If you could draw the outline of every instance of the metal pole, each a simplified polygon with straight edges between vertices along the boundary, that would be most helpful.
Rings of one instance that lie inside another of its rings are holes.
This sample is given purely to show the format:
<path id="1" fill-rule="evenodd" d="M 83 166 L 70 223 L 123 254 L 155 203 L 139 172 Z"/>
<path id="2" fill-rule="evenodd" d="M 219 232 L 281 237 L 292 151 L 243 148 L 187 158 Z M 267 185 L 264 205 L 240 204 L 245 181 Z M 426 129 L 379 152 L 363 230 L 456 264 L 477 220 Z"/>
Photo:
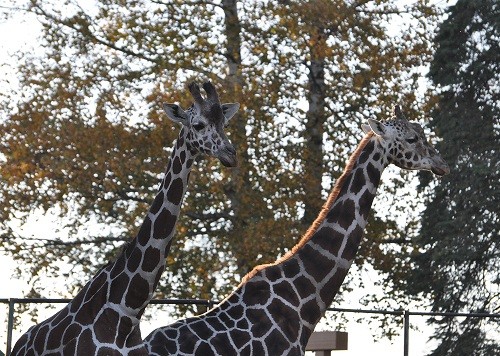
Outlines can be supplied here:
<path id="1" fill-rule="evenodd" d="M 410 324 L 409 319 L 410 315 L 409 311 L 405 310 L 404 313 L 404 356 L 409 356 L 409 326 Z"/>
<path id="2" fill-rule="evenodd" d="M 12 335 L 14 323 L 14 306 L 15 302 L 13 299 L 9 299 L 8 321 L 7 330 L 7 339 L 6 352 L 6 356 L 9 356 L 11 351 L 12 345 Z"/>

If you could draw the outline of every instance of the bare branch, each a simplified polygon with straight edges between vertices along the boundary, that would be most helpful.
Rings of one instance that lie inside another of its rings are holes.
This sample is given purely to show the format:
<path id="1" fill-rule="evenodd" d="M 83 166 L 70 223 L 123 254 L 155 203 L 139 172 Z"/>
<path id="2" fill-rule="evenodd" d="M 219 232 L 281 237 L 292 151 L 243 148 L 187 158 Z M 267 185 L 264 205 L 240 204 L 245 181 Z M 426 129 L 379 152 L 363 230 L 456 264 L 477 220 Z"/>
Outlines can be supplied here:
<path id="1" fill-rule="evenodd" d="M 220 8 L 224 8 L 222 4 L 218 4 L 210 1 L 205 1 L 202 0 L 198 1 L 184 2 L 183 5 L 187 6 L 191 6 L 208 5 Z M 174 4 L 158 0 L 151 0 L 151 2 L 159 5 L 168 6 L 173 6 Z"/>
<path id="2" fill-rule="evenodd" d="M 192 212 L 186 212 L 185 215 L 193 219 L 202 220 L 206 221 L 209 220 L 215 221 L 216 220 L 223 219 L 221 218 L 230 220 L 234 217 L 230 215 L 231 214 L 225 212 L 219 213 L 203 214 Z"/>
<path id="3" fill-rule="evenodd" d="M 128 241 L 131 239 L 125 236 L 117 237 L 110 236 L 106 237 L 98 237 L 90 239 L 82 239 L 71 241 L 64 241 L 60 239 L 37 238 L 31 237 L 11 236 L 5 235 L 0 235 L 0 240 L 5 240 L 20 239 L 26 242 L 40 243 L 37 247 L 42 247 L 69 246 L 78 246 L 90 244 L 99 245 L 104 243 L 115 242 L 123 242 Z M 15 249 L 24 250 L 32 249 L 35 247 L 31 246 L 22 247 L 18 245 Z"/>
<path id="4" fill-rule="evenodd" d="M 411 243 L 411 239 L 403 238 L 390 238 L 388 239 L 384 239 L 380 241 L 381 243 L 388 244 L 401 244 L 399 245 Z"/>
<path id="5" fill-rule="evenodd" d="M 85 35 L 91 38 L 94 42 L 123 53 L 127 55 L 139 58 L 153 63 L 157 63 L 157 59 L 146 56 L 143 54 L 134 51 L 125 47 L 118 46 L 112 42 L 106 40 L 99 37 L 91 31 L 91 19 L 86 13 L 82 12 L 81 13 L 86 19 L 85 27 L 81 27 L 74 23 L 68 20 L 64 20 L 50 14 L 37 4 L 32 7 L 35 9 L 34 14 L 40 15 L 53 22 L 71 29 L 77 32 Z"/>

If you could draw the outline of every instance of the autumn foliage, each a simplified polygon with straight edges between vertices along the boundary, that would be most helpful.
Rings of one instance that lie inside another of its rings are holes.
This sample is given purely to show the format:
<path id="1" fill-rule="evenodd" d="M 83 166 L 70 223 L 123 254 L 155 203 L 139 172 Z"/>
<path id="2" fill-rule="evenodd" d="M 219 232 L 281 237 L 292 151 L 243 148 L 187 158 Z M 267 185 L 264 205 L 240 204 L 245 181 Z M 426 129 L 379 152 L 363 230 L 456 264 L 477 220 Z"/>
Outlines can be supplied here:
<path id="1" fill-rule="evenodd" d="M 419 119 L 423 104 L 422 97 L 416 94 L 422 66 L 429 61 L 431 31 L 436 12 L 423 1 L 403 8 L 394 1 L 245 1 L 225 0 L 221 2 L 122 0 L 99 2 L 92 6 L 72 1 L 56 6 L 44 1 L 32 0 L 23 5 L 25 10 L 35 14 L 44 26 L 37 52 L 19 54 L 18 87 L 2 95 L 0 131 L 0 226 L 2 247 L 21 263 L 20 272 L 26 275 L 60 274 L 58 263 L 62 260 L 76 268 L 69 285 L 76 287 L 113 256 L 120 243 L 133 237 L 155 192 L 177 130 L 162 116 L 161 102 L 177 102 L 185 107 L 189 106 L 186 82 L 210 79 L 216 84 L 223 102 L 241 102 L 241 108 L 228 129 L 238 152 L 240 165 L 234 170 L 222 168 L 215 160 L 201 159 L 195 168 L 158 296 L 220 299 L 256 264 L 271 262 L 293 245 L 315 217 L 333 180 L 340 175 L 352 149 L 363 136 L 358 126 L 368 118 L 385 119 L 396 102 L 404 106 L 410 118 Z M 413 247 L 406 244 L 416 225 L 406 210 L 377 204 L 357 264 L 367 263 L 382 272 L 404 273 L 404 255 Z M 26 236 L 10 222 L 48 212 L 57 216 L 70 228 L 65 236 Z M 397 178 L 381 188 L 380 193 L 399 190 L 401 183 Z M 34 277 L 32 291 L 49 296 Z M 403 229 L 395 220 L 402 215 L 411 221 Z M 41 264 L 36 256 L 44 256 Z"/>

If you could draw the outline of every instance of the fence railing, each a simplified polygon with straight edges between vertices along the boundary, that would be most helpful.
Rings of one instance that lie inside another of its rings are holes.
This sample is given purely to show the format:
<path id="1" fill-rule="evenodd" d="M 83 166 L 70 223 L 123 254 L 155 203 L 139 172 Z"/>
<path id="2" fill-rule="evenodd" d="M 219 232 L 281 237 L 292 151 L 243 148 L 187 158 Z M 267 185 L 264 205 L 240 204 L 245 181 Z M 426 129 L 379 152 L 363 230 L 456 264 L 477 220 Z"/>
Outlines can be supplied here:
<path id="1" fill-rule="evenodd" d="M 361 309 L 339 308 L 328 308 L 327 311 L 334 312 L 366 314 L 377 314 L 399 316 L 403 317 L 403 356 L 409 356 L 410 316 L 431 316 L 454 317 L 491 318 L 500 318 L 500 313 L 468 313 L 462 312 L 458 313 L 444 312 L 426 312 L 406 310 L 381 310 Z M 0 304 L 8 304 L 7 340 L 6 347 L 6 356 L 9 356 L 12 346 L 12 334 L 14 326 L 15 304 L 52 304 L 67 303 L 72 299 L 57 299 L 35 298 L 9 298 L 7 299 L 0 299 Z M 149 304 L 162 305 L 195 305 L 206 306 L 207 310 L 219 302 L 202 299 L 154 299 Z"/>

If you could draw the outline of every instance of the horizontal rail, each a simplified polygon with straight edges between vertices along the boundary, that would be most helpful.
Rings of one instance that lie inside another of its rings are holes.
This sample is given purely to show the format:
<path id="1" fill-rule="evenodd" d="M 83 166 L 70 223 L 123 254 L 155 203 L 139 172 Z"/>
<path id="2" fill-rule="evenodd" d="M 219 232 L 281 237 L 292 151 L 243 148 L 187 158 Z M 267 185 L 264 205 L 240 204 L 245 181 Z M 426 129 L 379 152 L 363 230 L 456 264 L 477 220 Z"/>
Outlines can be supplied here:
<path id="1" fill-rule="evenodd" d="M 327 308 L 327 311 L 332 311 L 352 313 L 375 314 L 394 315 L 403 316 L 406 312 L 408 315 L 421 316 L 438 316 L 461 317 L 479 317 L 496 318 L 500 318 L 500 313 L 478 312 L 425 312 L 406 310 L 379 310 L 361 309 L 339 308 Z"/>
<path id="2" fill-rule="evenodd" d="M 39 304 L 51 304 L 68 303 L 73 299 L 61 298 L 11 298 L 7 299 L 3 298 L 4 299 L 0 299 L 0 303 L 9 304 L 9 303 L 24 304 L 28 304 L 32 303 Z M 154 299 L 150 301 L 150 304 L 158 304 L 162 305 L 167 304 L 184 304 L 209 305 L 213 305 L 218 303 L 210 300 L 200 299 Z"/>
<path id="3" fill-rule="evenodd" d="M 343 308 L 333 307 L 326 310 L 330 311 L 352 313 L 375 314 L 393 315 L 402 316 L 406 313 L 417 316 L 439 316 L 462 317 L 477 317 L 500 318 L 500 313 L 478 312 L 428 312 L 405 310 L 400 309 L 396 310 L 359 309 L 351 308 Z M 212 306 L 217 304 L 220 302 L 206 299 L 182 299 L 168 298 L 166 299 L 155 299 L 151 300 L 150 304 L 163 305 L 199 305 Z M 0 303 L 4 304 L 8 304 L 12 303 L 17 304 L 27 304 L 32 303 L 49 304 L 68 303 L 73 299 L 61 298 L 0 298 Z"/>

